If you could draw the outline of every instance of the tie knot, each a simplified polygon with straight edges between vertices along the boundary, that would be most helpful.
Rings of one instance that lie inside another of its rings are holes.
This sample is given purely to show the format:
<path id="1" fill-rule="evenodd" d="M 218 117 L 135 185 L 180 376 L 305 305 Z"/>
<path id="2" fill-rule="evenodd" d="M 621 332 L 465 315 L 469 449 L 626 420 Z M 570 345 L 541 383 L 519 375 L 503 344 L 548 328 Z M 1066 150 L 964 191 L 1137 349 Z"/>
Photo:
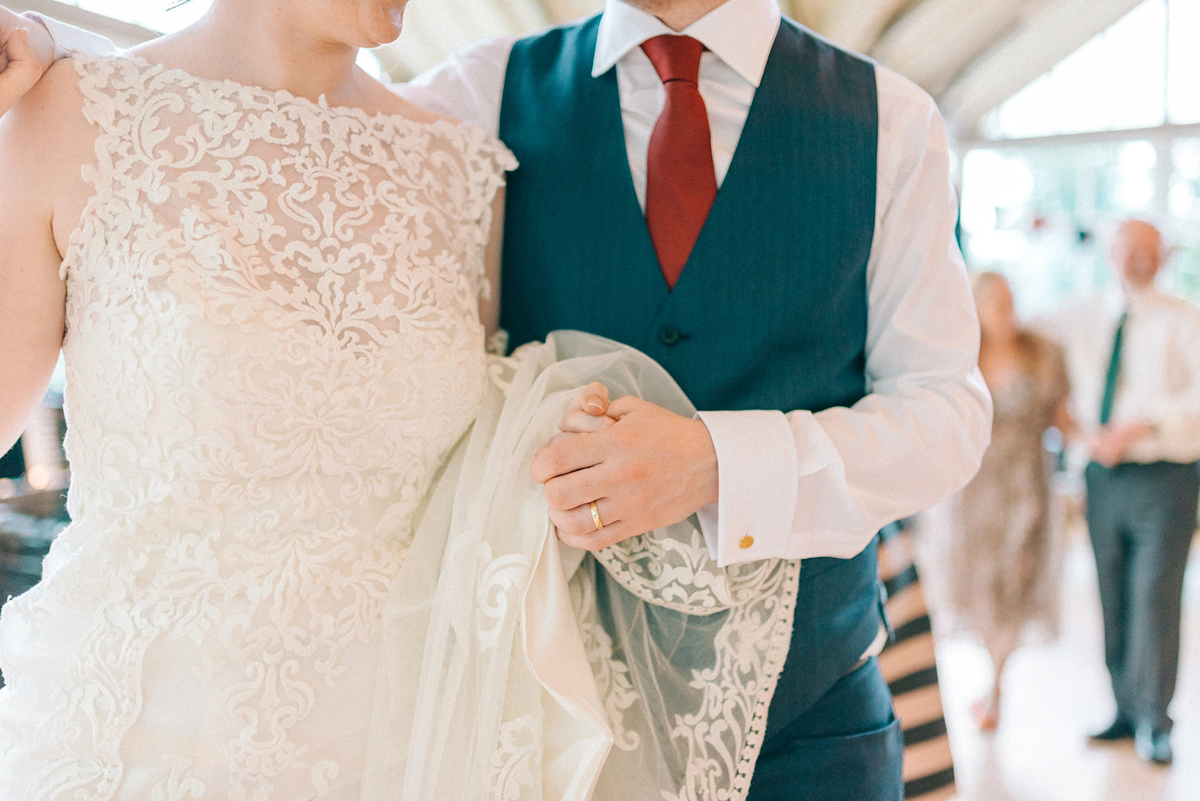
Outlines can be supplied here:
<path id="1" fill-rule="evenodd" d="M 642 44 L 642 48 L 653 64 L 662 82 L 681 81 L 697 84 L 701 54 L 705 48 L 701 42 L 688 36 L 666 34 L 651 38 Z"/>

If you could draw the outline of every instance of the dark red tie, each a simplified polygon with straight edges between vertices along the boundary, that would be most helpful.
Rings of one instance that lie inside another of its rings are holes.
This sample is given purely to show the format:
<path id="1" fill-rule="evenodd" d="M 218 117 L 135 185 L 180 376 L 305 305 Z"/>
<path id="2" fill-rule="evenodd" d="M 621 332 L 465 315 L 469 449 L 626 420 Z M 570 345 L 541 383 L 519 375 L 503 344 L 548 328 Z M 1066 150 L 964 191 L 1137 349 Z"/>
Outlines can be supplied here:
<path id="1" fill-rule="evenodd" d="M 659 259 L 661 270 L 669 287 L 674 287 L 687 262 L 717 194 L 710 130 L 706 107 L 698 87 L 699 64 L 704 45 L 688 36 L 662 35 L 645 42 L 641 47 L 650 59 L 664 85 L 667 97 L 664 109 L 653 130 L 649 145 L 647 166 L 646 215 L 648 229 Z"/>

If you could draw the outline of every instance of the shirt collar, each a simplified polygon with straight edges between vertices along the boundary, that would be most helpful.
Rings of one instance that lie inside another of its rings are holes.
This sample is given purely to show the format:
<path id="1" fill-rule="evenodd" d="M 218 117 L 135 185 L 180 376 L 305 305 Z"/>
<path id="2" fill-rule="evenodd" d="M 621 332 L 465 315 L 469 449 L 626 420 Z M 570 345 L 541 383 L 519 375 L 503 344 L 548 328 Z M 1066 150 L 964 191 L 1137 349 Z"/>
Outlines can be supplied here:
<path id="1" fill-rule="evenodd" d="M 775 0 L 725 0 L 727 1 L 681 32 L 698 40 L 745 80 L 757 88 L 760 83 L 781 22 L 781 11 Z M 592 73 L 594 78 L 603 75 L 629 52 L 654 36 L 676 33 L 657 18 L 620 0 L 607 0 L 600 25 Z"/>
<path id="2" fill-rule="evenodd" d="M 1140 289 L 1135 289 L 1131 287 L 1122 287 L 1119 294 L 1125 312 L 1132 315 L 1146 308 L 1154 305 L 1161 293 L 1156 284 L 1152 283 Z"/>

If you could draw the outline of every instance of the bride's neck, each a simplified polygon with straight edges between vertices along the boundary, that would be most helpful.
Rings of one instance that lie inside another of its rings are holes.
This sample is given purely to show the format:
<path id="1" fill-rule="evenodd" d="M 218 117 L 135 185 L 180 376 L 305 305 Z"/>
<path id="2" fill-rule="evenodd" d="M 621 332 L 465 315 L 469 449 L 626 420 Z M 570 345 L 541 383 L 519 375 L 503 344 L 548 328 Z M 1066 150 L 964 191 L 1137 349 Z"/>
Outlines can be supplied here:
<path id="1" fill-rule="evenodd" d="M 281 89 L 312 100 L 324 94 L 334 104 L 350 100 L 360 79 L 354 67 L 358 49 L 335 38 L 320 22 L 306 19 L 302 10 L 304 4 L 277 3 L 258 0 L 215 0 L 210 10 L 200 21 L 175 35 L 163 39 L 159 45 L 164 56 L 169 54 L 184 61 L 178 65 L 205 78 L 228 79 L 273 90 Z"/>

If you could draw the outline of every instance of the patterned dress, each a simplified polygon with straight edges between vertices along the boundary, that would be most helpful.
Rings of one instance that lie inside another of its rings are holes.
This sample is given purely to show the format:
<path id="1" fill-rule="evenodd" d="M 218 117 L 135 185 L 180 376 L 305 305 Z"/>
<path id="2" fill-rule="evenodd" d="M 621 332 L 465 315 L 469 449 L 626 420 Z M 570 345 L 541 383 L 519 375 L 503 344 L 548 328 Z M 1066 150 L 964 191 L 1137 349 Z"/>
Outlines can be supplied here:
<path id="1" fill-rule="evenodd" d="M 1061 349 L 1044 339 L 1026 332 L 1020 342 L 1020 371 L 1007 385 L 992 388 L 995 409 L 991 444 L 984 456 L 978 474 L 961 493 L 958 524 L 954 526 L 950 547 L 948 600 L 962 624 L 983 634 L 984 642 L 1005 650 L 1015 646 L 1026 624 L 1035 621 L 1054 631 L 1057 611 L 1055 578 L 1059 562 L 1051 518 L 1049 465 L 1043 443 L 1044 432 L 1053 424 L 1055 411 L 1067 393 L 1068 386 Z"/>
<path id="2" fill-rule="evenodd" d="M 415 510 L 448 452 L 475 418 L 486 380 L 483 330 L 478 315 L 491 201 L 513 159 L 506 149 L 473 127 L 342 108 L 118 57 L 76 59 L 86 118 L 96 128 L 95 161 L 83 174 L 94 189 L 62 265 L 67 284 L 66 366 L 71 526 L 53 543 L 40 584 L 4 606 L 0 630 L 0 794 L 7 801 L 73 799 L 292 801 L 358 799 L 376 671 L 381 604 L 405 557 Z"/>

